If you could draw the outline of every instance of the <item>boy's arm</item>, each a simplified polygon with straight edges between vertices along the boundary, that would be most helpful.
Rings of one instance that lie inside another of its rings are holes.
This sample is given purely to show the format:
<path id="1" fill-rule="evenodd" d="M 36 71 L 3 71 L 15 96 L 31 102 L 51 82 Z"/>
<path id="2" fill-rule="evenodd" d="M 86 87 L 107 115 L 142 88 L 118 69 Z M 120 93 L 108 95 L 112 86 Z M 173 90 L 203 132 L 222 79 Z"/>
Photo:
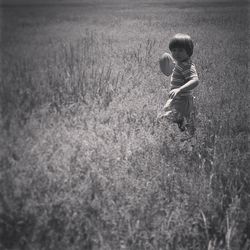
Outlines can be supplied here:
<path id="1" fill-rule="evenodd" d="M 180 87 L 180 92 L 184 92 L 190 90 L 191 90 L 198 86 L 199 82 L 199 81 L 198 77 L 194 77 L 186 83 Z"/>
<path id="2" fill-rule="evenodd" d="M 186 91 L 191 90 L 198 86 L 199 82 L 199 81 L 198 77 L 195 77 L 193 78 L 186 83 L 180 87 L 175 89 L 172 89 L 169 94 L 169 97 L 172 98 L 173 98 L 179 94 Z"/>

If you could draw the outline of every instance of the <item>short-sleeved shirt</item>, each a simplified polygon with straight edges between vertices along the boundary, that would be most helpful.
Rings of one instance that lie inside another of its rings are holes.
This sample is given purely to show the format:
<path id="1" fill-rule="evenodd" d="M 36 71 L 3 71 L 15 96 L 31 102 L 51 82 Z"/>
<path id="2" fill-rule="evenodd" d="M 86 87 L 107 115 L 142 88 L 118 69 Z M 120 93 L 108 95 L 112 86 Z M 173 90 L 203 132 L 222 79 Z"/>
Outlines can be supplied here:
<path id="1" fill-rule="evenodd" d="M 194 78 L 198 78 L 196 68 L 193 62 L 189 59 L 189 60 L 179 63 L 176 63 L 171 76 L 171 82 L 170 80 L 171 85 L 171 89 L 173 89 L 178 88 L 182 86 L 190 80 Z M 191 94 L 191 90 L 190 90 L 183 92 L 182 95 L 187 95 Z"/>

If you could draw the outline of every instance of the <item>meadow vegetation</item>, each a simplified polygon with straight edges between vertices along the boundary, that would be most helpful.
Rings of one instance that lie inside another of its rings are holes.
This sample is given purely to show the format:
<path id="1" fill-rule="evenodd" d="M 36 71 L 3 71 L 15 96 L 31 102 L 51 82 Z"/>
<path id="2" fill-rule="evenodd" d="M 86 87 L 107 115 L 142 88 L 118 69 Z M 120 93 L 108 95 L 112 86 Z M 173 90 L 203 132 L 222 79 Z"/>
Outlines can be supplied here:
<path id="1" fill-rule="evenodd" d="M 1 7 L 1 34 L 0 133 L 0 249 L 11 249 L 114 250 L 119 249 L 206 250 L 247 250 L 250 246 L 250 179 L 249 156 L 249 47 L 248 6 L 244 4 L 205 5 L 206 12 L 201 3 L 169 4 L 159 1 L 153 5 L 148 1 L 120 1 L 119 4 L 96 4 L 73 6 Z M 200 85 L 195 91 L 197 111 L 196 132 L 192 141 L 182 141 L 182 136 L 176 127 L 164 122 L 157 123 L 156 118 L 168 95 L 169 79 L 159 72 L 158 58 L 166 51 L 169 38 L 178 32 L 190 33 L 195 42 L 194 59 L 200 78 Z"/>

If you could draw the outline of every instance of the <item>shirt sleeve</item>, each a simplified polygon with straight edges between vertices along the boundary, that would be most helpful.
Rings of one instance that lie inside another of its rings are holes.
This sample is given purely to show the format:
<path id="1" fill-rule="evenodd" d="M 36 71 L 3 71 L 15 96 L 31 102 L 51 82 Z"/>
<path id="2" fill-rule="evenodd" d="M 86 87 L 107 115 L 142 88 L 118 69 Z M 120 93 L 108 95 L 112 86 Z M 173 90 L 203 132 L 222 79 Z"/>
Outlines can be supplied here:
<path id="1" fill-rule="evenodd" d="M 188 64 L 190 65 L 186 66 L 182 73 L 186 81 L 187 79 L 188 81 L 194 78 L 198 78 L 198 76 L 195 65 L 192 63 L 193 64 Z"/>

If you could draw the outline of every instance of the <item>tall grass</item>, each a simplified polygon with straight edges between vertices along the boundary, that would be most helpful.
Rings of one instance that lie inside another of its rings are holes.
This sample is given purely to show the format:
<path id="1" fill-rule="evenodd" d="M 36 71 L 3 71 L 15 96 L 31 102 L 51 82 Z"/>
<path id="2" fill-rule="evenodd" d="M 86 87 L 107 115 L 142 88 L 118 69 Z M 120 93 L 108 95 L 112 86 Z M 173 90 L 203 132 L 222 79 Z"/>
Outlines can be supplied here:
<path id="1" fill-rule="evenodd" d="M 159 8 L 152 7 L 151 17 L 140 16 L 131 9 L 125 9 L 125 14 L 118 17 L 108 12 L 113 22 L 105 20 L 102 28 L 85 29 L 75 41 L 47 45 L 47 50 L 38 58 L 19 56 L 14 58 L 5 56 L 2 69 L 1 90 L 1 162 L 0 202 L 1 248 L 6 249 L 171 249 L 249 249 L 249 225 L 250 217 L 249 210 L 249 139 L 247 66 L 248 62 L 241 48 L 249 49 L 239 30 L 228 22 L 240 23 L 239 27 L 245 27 L 236 9 L 220 17 L 221 12 L 213 12 L 212 17 L 205 20 L 202 14 L 185 19 L 193 13 L 191 9 L 182 16 L 178 10 L 165 12 Z M 195 57 L 201 81 L 199 88 L 196 92 L 197 116 L 197 130 L 192 142 L 183 142 L 177 128 L 167 123 L 156 123 L 156 117 L 167 96 L 164 85 L 167 80 L 159 73 L 157 58 L 165 49 L 166 38 L 174 32 L 171 20 L 180 29 L 192 34 L 197 39 Z M 201 24 L 195 32 L 189 25 L 197 23 Z M 170 31 L 162 32 L 166 25 Z M 127 37 L 120 34 L 128 30 Z M 228 31 L 220 32 L 220 26 Z M 242 42 L 242 47 L 233 45 Z M 184 27 L 179 24 L 186 20 Z M 202 29 L 205 25 L 207 33 Z"/>

